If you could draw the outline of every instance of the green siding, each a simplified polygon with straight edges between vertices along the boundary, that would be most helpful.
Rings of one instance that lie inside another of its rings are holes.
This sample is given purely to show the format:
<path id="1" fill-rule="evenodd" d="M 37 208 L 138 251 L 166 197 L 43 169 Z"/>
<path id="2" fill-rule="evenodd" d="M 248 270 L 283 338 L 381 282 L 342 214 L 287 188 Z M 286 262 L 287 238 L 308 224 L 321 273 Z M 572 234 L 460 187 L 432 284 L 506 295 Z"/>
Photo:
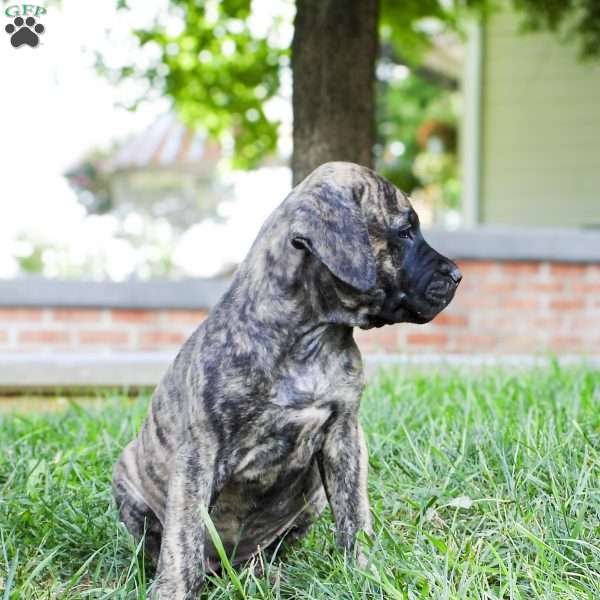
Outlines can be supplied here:
<path id="1" fill-rule="evenodd" d="M 494 17 L 485 27 L 483 37 L 481 197 L 481 221 L 490 224 L 569 226 L 600 226 L 600 63 L 582 63 L 578 61 L 576 44 L 565 45 L 549 34 L 518 34 L 518 17 L 505 14 Z"/>

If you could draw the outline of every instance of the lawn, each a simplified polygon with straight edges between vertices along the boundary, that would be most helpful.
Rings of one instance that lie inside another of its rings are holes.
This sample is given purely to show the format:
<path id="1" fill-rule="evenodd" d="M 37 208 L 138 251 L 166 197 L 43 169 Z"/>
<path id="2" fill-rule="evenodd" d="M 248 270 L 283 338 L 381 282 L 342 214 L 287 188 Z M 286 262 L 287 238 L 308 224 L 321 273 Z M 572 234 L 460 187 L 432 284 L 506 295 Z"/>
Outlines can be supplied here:
<path id="1" fill-rule="evenodd" d="M 394 371 L 374 379 L 365 392 L 362 415 L 370 447 L 370 493 L 376 534 L 372 540 L 364 540 L 371 566 L 364 570 L 349 568 L 333 545 L 333 520 L 328 512 L 303 542 L 267 566 L 263 577 L 247 567 L 229 576 L 208 578 L 201 598 L 429 598 L 440 599 L 495 598 L 600 599 L 600 373 L 582 368 L 563 370 L 556 367 L 546 370 L 509 372 L 495 369 L 469 373 Z M 124 528 L 118 524 L 109 486 L 111 467 L 122 446 L 133 437 L 143 417 L 148 397 L 132 400 L 106 393 L 100 403 L 71 402 L 61 411 L 0 416 L 0 598 L 22 600 L 56 598 L 143 598 L 151 577 Z"/>

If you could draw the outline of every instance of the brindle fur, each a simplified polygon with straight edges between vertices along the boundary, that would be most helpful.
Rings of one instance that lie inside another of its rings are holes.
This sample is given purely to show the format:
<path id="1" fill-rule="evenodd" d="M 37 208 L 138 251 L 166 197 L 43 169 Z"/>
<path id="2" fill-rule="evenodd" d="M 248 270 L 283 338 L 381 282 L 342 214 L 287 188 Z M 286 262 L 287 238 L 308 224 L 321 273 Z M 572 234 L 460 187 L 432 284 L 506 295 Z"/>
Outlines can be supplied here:
<path id="1" fill-rule="evenodd" d="M 156 391 L 139 436 L 127 446 L 114 468 L 113 487 L 122 520 L 136 538 L 145 533 L 145 550 L 157 563 L 157 574 L 152 597 L 173 600 L 193 597 L 201 585 L 204 571 L 218 564 L 216 552 L 206 535 L 197 507 L 206 506 L 227 550 L 240 563 L 292 530 L 298 537 L 307 530 L 310 519 L 320 513 L 328 501 L 335 520 L 339 546 L 351 551 L 358 530 L 371 530 L 367 488 L 367 452 L 364 435 L 357 417 L 363 384 L 361 357 L 353 338 L 353 326 L 365 328 L 404 321 L 427 322 L 448 304 L 461 277 L 457 267 L 425 244 L 407 196 L 371 170 L 349 163 L 326 163 L 298 185 L 267 220 L 227 292 L 182 347 Z"/>

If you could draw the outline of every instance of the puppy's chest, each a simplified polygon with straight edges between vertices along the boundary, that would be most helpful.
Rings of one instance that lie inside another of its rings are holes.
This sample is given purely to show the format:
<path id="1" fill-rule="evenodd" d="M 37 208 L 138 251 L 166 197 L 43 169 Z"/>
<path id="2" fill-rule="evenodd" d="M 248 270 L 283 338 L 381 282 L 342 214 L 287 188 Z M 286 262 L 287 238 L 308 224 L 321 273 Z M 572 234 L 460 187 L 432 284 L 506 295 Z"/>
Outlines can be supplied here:
<path id="1" fill-rule="evenodd" d="M 240 460 L 235 471 L 235 479 L 242 481 L 254 481 L 262 487 L 268 487 L 285 478 L 301 472 L 309 466 L 314 456 L 322 447 L 328 426 L 339 411 L 357 410 L 361 387 L 355 376 L 331 366 L 329 373 L 308 363 L 303 365 L 293 364 L 274 385 L 261 413 L 247 428 L 244 436 Z"/>
<path id="2" fill-rule="evenodd" d="M 240 459 L 234 473 L 234 480 L 250 482 L 263 489 L 270 487 L 287 474 L 300 473 L 310 464 L 312 458 L 322 445 L 325 432 L 325 426 L 332 412 L 327 407 L 315 407 L 303 409 L 282 411 L 275 409 L 270 409 L 264 413 L 261 419 L 261 427 L 247 434 L 240 452 Z"/>

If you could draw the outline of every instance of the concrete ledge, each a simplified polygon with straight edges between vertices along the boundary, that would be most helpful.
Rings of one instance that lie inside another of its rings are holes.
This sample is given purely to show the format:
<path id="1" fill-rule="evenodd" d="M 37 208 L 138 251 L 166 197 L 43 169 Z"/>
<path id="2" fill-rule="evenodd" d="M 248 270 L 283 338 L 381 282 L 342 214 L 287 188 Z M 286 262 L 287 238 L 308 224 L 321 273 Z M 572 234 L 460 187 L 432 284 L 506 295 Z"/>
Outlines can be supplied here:
<path id="1" fill-rule="evenodd" d="M 439 229 L 429 229 L 424 232 L 425 237 L 435 249 L 455 259 L 483 260 L 548 261 L 574 263 L 600 263 L 600 231 L 579 229 L 551 229 L 480 227 L 478 228 L 451 231 Z"/>
<path id="2" fill-rule="evenodd" d="M 37 389 L 99 387 L 153 387 L 159 382 L 175 355 L 174 353 L 146 353 L 124 354 L 114 353 L 109 355 L 56 353 L 51 355 L 31 354 L 22 354 L 0 355 L 0 390 Z"/>
<path id="3" fill-rule="evenodd" d="M 24 392 L 28 390 L 45 391 L 91 388 L 136 388 L 153 387 L 158 384 L 174 357 L 175 353 L 148 353 L 100 355 L 80 355 L 61 353 L 49 356 L 33 355 L 0 355 L 0 393 Z M 476 368 L 496 366 L 515 368 L 549 367 L 553 359 L 548 356 L 524 355 L 504 355 L 392 354 L 371 354 L 363 356 L 367 376 L 373 376 L 379 369 L 398 367 L 457 368 L 461 367 Z M 584 364 L 596 368 L 600 368 L 600 357 L 587 357 L 575 355 L 563 355 L 555 359 L 562 366 Z"/>
<path id="4" fill-rule="evenodd" d="M 0 306 L 31 307 L 62 307 L 158 309 L 195 309 L 212 307 L 228 287 L 229 279 L 191 279 L 176 281 L 139 281 L 111 282 L 67 281 L 47 279 L 42 277 L 25 277 L 11 280 L 0 280 Z"/>
<path id="5" fill-rule="evenodd" d="M 371 374 L 380 368 L 407 367 L 429 367 L 452 368 L 466 367 L 473 368 L 487 367 L 524 368 L 548 368 L 556 361 L 561 367 L 584 365 L 600 369 L 600 356 L 589 356 L 574 354 L 566 354 L 554 357 L 547 355 L 525 354 L 452 354 L 420 353 L 418 354 L 369 354 L 362 357 L 367 374 Z"/>

